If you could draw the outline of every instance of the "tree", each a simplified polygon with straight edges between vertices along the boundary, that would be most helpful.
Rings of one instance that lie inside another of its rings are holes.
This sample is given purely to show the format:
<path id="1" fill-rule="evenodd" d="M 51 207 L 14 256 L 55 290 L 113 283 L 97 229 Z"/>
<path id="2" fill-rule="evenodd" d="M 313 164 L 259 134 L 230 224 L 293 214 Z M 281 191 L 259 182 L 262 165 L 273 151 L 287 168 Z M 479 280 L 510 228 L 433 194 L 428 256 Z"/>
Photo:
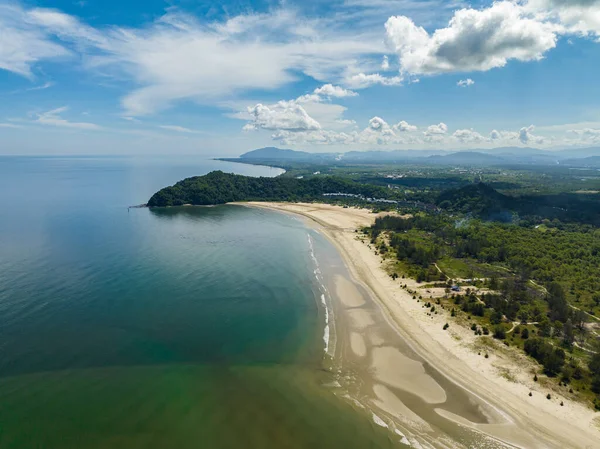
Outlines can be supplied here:
<path id="1" fill-rule="evenodd" d="M 497 276 L 493 274 L 489 280 L 489 289 L 492 290 L 497 290 L 499 285 Z"/>
<path id="2" fill-rule="evenodd" d="M 502 312 L 498 310 L 494 310 L 494 311 L 490 317 L 490 322 L 493 324 L 498 324 L 502 322 L 503 316 Z"/>
<path id="3" fill-rule="evenodd" d="M 560 372 L 563 365 L 565 361 L 565 354 L 563 350 L 558 348 L 554 348 L 547 356 L 543 362 L 545 373 L 550 376 L 554 376 Z"/>
<path id="4" fill-rule="evenodd" d="M 563 288 L 558 282 L 553 282 L 549 285 L 547 299 L 550 309 L 550 316 L 552 320 L 557 320 L 563 323 L 568 319 L 569 309 L 565 294 Z"/>
<path id="5" fill-rule="evenodd" d="M 570 319 L 568 319 L 564 325 L 563 328 L 563 345 L 569 348 L 573 345 L 574 339 L 574 328 L 572 323 Z"/>
<path id="6" fill-rule="evenodd" d="M 600 377 L 600 352 L 599 354 L 598 352 L 593 355 L 588 364 L 589 369 L 593 376 L 594 375 L 599 375 Z"/>
<path id="7" fill-rule="evenodd" d="M 497 339 L 505 339 L 506 337 L 506 332 L 503 326 L 499 325 L 494 328 L 494 332 L 493 337 Z"/>
<path id="8" fill-rule="evenodd" d="M 539 335 L 543 337 L 549 337 L 551 333 L 551 327 L 550 322 L 547 317 L 544 316 L 539 322 L 538 326 L 539 330 Z"/>
<path id="9" fill-rule="evenodd" d="M 585 312 L 581 310 L 576 310 L 574 313 L 572 318 L 573 324 L 580 332 L 584 332 L 585 330 L 585 324 L 587 320 L 587 316 Z"/>
<path id="10" fill-rule="evenodd" d="M 528 339 L 529 337 L 529 330 L 526 328 L 524 328 L 521 332 L 521 338 L 524 339 Z"/>

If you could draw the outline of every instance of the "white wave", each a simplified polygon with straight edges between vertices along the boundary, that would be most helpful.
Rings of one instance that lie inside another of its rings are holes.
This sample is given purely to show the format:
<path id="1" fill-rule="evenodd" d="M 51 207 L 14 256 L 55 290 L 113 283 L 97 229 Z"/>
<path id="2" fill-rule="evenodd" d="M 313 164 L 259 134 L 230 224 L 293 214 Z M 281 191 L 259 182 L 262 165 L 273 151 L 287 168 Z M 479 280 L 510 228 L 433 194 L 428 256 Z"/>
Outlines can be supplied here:
<path id="1" fill-rule="evenodd" d="M 382 427 L 387 428 L 389 427 L 387 423 L 380 418 L 379 416 L 374 413 L 372 415 L 374 423 Z"/>
<path id="2" fill-rule="evenodd" d="M 410 442 L 408 439 L 400 430 L 396 429 L 393 431 L 402 438 L 401 439 L 400 442 L 405 445 L 407 446 L 411 446 Z"/>
<path id="3" fill-rule="evenodd" d="M 318 260 L 316 257 L 314 249 L 313 239 L 310 234 L 307 234 L 307 238 L 309 246 L 311 258 L 314 264 L 315 268 L 313 272 L 318 283 L 321 296 L 320 296 L 325 315 L 325 324 L 323 338 L 325 348 L 324 349 L 325 353 L 329 355 L 330 343 L 330 311 L 326 299 L 327 288 L 326 288 L 322 277 L 322 273 L 319 266 Z"/>

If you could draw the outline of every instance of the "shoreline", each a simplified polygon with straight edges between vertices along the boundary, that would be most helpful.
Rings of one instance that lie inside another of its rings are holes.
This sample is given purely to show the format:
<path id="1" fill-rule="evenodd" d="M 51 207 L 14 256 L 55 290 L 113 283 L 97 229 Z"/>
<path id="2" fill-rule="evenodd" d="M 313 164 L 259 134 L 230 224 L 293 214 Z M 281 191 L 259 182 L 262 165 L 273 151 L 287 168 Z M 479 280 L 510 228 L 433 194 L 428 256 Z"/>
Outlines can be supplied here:
<path id="1" fill-rule="evenodd" d="M 490 407 L 491 414 L 503 417 L 508 421 L 484 424 L 474 422 L 446 410 L 435 410 L 439 416 L 458 425 L 487 435 L 496 441 L 502 441 L 514 447 L 558 447 L 588 448 L 599 447 L 598 414 L 580 404 L 552 392 L 553 401 L 545 399 L 546 390 L 540 384 L 534 384 L 528 371 L 529 362 L 523 355 L 523 364 L 519 365 L 503 356 L 500 350 L 491 352 L 489 359 L 477 354 L 473 346 L 479 341 L 467 330 L 453 324 L 449 330 L 441 330 L 447 318 L 446 313 L 428 317 L 422 307 L 407 291 L 400 289 L 400 283 L 391 279 L 384 270 L 382 260 L 360 239 L 355 231 L 358 227 L 370 225 L 376 216 L 371 211 L 320 204 L 282 203 L 250 203 L 235 204 L 261 208 L 302 216 L 320 231 L 336 248 L 354 281 L 365 289 L 380 307 L 385 319 L 413 351 L 447 379 Z M 352 345 L 359 359 L 366 354 L 364 337 L 354 329 L 352 336 Z M 378 351 L 379 365 L 390 359 L 390 354 Z M 406 363 L 398 363 L 386 371 L 393 374 Z M 383 396 L 387 394 L 385 386 L 375 385 L 376 391 Z M 401 402 L 395 411 L 407 418 L 411 411 L 398 412 L 404 406 Z M 371 401 L 377 407 L 393 415 L 383 404 Z M 432 393 L 430 400 L 436 403 L 436 395 Z M 505 375 L 503 370 L 509 370 L 511 376 Z M 390 384 L 395 379 L 387 379 L 386 385 Z M 404 279 L 403 283 L 411 283 L 410 279 Z M 534 393 L 532 398 L 527 395 L 530 391 Z M 562 399 L 564 406 L 558 404 Z M 336 292 L 336 301 L 340 299 Z"/>

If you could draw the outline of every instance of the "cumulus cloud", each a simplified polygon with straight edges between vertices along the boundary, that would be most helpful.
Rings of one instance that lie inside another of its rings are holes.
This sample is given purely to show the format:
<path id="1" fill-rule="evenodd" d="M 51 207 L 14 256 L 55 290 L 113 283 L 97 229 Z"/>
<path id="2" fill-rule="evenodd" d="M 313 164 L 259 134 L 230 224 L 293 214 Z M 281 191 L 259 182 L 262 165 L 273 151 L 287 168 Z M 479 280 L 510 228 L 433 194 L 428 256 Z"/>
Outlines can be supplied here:
<path id="1" fill-rule="evenodd" d="M 92 123 L 82 122 L 73 122 L 63 118 L 59 115 L 69 110 L 67 106 L 58 108 L 43 113 L 37 114 L 37 119 L 35 119 L 35 123 L 51 126 L 67 128 L 71 128 L 85 130 L 98 130 L 102 129 L 100 126 Z"/>
<path id="2" fill-rule="evenodd" d="M 475 83 L 472 79 L 468 78 L 464 80 L 460 80 L 457 82 L 457 86 L 462 87 L 468 87 L 474 85 Z"/>
<path id="3" fill-rule="evenodd" d="M 536 13 L 541 17 L 548 20 L 553 20 L 559 23 L 565 28 L 565 32 L 577 34 L 584 36 L 592 35 L 600 38 L 600 0 L 528 0 L 525 6 L 529 11 Z"/>
<path id="4" fill-rule="evenodd" d="M 355 142 L 357 134 L 356 132 L 351 133 L 339 132 L 321 129 L 312 131 L 301 132 L 279 131 L 275 133 L 271 136 L 273 140 L 279 141 L 282 145 L 296 145 L 300 144 L 323 145 L 349 145 Z"/>
<path id="5" fill-rule="evenodd" d="M 430 136 L 441 135 L 446 134 L 448 130 L 448 126 L 444 123 L 442 122 L 436 125 L 430 125 L 426 130 L 424 133 L 426 136 Z"/>
<path id="6" fill-rule="evenodd" d="M 572 129 L 568 130 L 568 133 L 575 134 L 578 138 L 575 143 L 584 145 L 595 144 L 593 145 L 600 143 L 600 128 L 583 128 L 579 129 Z"/>
<path id="7" fill-rule="evenodd" d="M 452 136 L 457 140 L 463 143 L 477 143 L 484 142 L 487 140 L 484 136 L 477 132 L 472 129 L 460 129 L 455 131 Z"/>
<path id="8" fill-rule="evenodd" d="M 388 40 L 398 54 L 402 72 L 414 74 L 434 74 L 456 72 L 485 71 L 498 67 L 503 67 L 510 60 L 528 61 L 541 59 L 545 52 L 555 47 L 557 39 L 557 27 L 553 24 L 540 21 L 528 16 L 521 5 L 510 1 L 494 2 L 491 7 L 479 10 L 470 8 L 466 8 L 456 11 L 446 28 L 438 29 L 431 35 L 423 28 L 415 24 L 410 18 L 403 16 L 394 16 L 389 18 L 385 26 Z"/>
<path id="9" fill-rule="evenodd" d="M 588 128 L 584 128 L 582 129 L 573 129 L 568 131 L 570 132 L 578 135 L 585 136 L 600 136 L 600 129 Z"/>
<path id="10" fill-rule="evenodd" d="M 519 141 L 524 144 L 538 143 L 543 143 L 544 139 L 540 137 L 533 135 L 532 133 L 534 129 L 534 125 L 529 125 L 531 126 L 521 128 L 518 134 Z"/>
<path id="11" fill-rule="evenodd" d="M 363 89 L 377 84 L 385 86 L 394 86 L 401 85 L 403 81 L 403 77 L 399 76 L 389 77 L 385 77 L 378 73 L 370 74 L 360 73 L 347 77 L 344 83 L 350 87 L 358 89 Z"/>
<path id="12" fill-rule="evenodd" d="M 405 121 L 401 121 L 392 127 L 394 128 L 392 129 L 396 130 L 400 132 L 413 132 L 417 130 L 417 126 L 411 125 Z"/>
<path id="13" fill-rule="evenodd" d="M 244 130 L 256 130 L 261 129 L 272 130 L 299 131 L 318 130 L 322 128 L 319 123 L 311 117 L 301 105 L 293 101 L 280 101 L 274 105 L 268 106 L 260 103 L 248 108 L 248 112 L 252 117 L 252 121 L 244 126 Z"/>
<path id="14" fill-rule="evenodd" d="M 326 84 L 314 90 L 314 94 L 319 95 L 330 97 L 340 98 L 347 97 L 353 97 L 358 95 L 357 93 L 351 90 L 345 89 L 339 86 L 335 86 L 331 84 Z"/>

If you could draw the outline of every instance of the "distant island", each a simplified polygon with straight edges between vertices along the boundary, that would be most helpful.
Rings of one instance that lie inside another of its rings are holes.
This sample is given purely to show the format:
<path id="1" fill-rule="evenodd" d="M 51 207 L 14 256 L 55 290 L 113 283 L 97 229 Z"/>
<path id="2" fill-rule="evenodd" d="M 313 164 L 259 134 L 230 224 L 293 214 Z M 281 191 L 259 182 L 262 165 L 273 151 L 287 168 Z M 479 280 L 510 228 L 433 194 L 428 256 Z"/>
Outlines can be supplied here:
<path id="1" fill-rule="evenodd" d="M 351 180 L 333 176 L 314 177 L 309 179 L 301 179 L 285 177 L 252 177 L 225 173 L 221 171 L 214 171 L 206 175 L 188 178 L 181 181 L 172 186 L 164 188 L 153 195 L 147 203 L 148 207 L 161 207 L 189 205 L 216 205 L 239 201 L 309 201 L 317 199 L 323 199 L 323 195 L 334 193 L 358 195 L 370 198 L 374 197 L 385 199 L 390 198 L 390 190 L 378 186 L 358 183 Z"/>

